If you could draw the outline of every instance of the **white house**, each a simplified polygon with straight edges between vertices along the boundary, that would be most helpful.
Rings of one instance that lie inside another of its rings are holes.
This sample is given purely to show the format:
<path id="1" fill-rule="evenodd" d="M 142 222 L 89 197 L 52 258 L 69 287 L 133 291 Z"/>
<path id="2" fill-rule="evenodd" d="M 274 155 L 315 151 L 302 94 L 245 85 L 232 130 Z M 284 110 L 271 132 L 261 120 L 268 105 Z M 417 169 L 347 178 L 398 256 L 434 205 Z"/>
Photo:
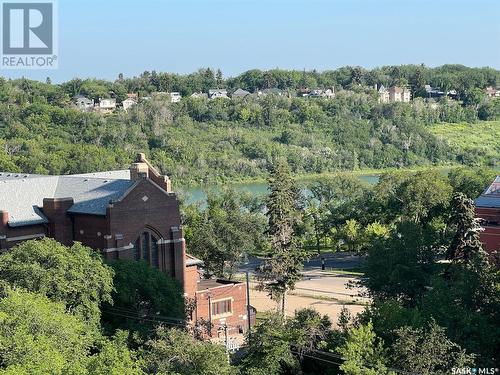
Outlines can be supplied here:
<path id="1" fill-rule="evenodd" d="M 182 97 L 179 92 L 170 92 L 171 103 L 176 103 L 180 101 Z"/>
<path id="2" fill-rule="evenodd" d="M 98 106 L 98 110 L 103 113 L 108 113 L 113 112 L 116 108 L 116 99 L 112 98 L 100 98 L 99 101 Z"/>
<path id="3" fill-rule="evenodd" d="M 383 103 L 387 103 L 390 101 L 389 92 L 384 86 L 385 85 L 381 85 L 379 89 L 378 88 L 379 102 Z"/>
<path id="4" fill-rule="evenodd" d="M 94 100 L 86 97 L 82 95 L 78 95 L 73 98 L 74 100 L 75 106 L 81 111 L 85 112 L 94 110 Z"/>
<path id="5" fill-rule="evenodd" d="M 133 98 L 130 97 L 122 101 L 122 105 L 124 110 L 126 111 L 133 106 L 137 104 L 137 100 L 136 100 Z"/>
<path id="6" fill-rule="evenodd" d="M 202 98 L 206 99 L 208 98 L 208 94 L 206 93 L 199 92 L 196 92 L 192 93 L 190 97 L 195 98 Z"/>
<path id="7" fill-rule="evenodd" d="M 220 98 L 224 98 L 229 99 L 228 95 L 227 94 L 227 90 L 223 89 L 210 89 L 208 95 L 210 99 Z"/>

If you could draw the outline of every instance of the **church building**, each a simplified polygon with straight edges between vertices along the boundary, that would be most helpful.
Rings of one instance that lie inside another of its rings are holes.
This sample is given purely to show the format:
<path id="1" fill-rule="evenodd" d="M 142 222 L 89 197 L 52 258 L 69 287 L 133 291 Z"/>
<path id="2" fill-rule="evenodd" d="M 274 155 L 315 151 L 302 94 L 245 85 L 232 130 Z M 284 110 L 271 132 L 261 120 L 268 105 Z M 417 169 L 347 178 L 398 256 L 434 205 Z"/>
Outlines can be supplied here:
<path id="1" fill-rule="evenodd" d="M 136 161 L 127 170 L 56 176 L 0 172 L 0 254 L 22 241 L 49 236 L 66 245 L 70 245 L 75 241 L 100 251 L 107 260 L 119 259 L 142 260 L 166 273 L 179 281 L 183 288 L 185 298 L 196 301 L 192 321 L 204 320 L 212 323 L 212 336 L 218 335 L 224 329 L 233 334 L 244 332 L 248 326 L 248 318 L 255 319 L 255 310 L 251 308 L 251 318 L 247 313 L 245 285 L 239 282 L 201 278 L 202 261 L 186 253 L 186 246 L 181 223 L 179 204 L 168 177 L 160 174 L 146 159 L 143 154 L 138 154 Z"/>

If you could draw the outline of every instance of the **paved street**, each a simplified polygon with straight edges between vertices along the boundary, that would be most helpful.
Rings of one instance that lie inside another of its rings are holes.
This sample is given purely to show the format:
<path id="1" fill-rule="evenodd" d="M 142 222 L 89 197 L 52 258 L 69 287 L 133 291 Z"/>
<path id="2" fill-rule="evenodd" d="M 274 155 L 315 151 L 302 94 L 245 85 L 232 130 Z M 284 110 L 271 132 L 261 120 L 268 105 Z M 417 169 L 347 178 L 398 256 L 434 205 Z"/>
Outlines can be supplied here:
<path id="1" fill-rule="evenodd" d="M 304 271 L 321 270 L 322 259 L 320 258 L 325 257 L 325 264 L 326 268 L 337 268 L 348 269 L 358 267 L 360 266 L 363 259 L 364 258 L 347 252 L 338 252 L 336 253 L 326 253 L 321 256 L 315 256 L 304 263 Z M 254 257 L 249 257 L 248 262 L 241 265 L 238 272 L 244 272 L 248 270 L 252 274 L 258 266 L 262 263 L 262 259 Z"/>

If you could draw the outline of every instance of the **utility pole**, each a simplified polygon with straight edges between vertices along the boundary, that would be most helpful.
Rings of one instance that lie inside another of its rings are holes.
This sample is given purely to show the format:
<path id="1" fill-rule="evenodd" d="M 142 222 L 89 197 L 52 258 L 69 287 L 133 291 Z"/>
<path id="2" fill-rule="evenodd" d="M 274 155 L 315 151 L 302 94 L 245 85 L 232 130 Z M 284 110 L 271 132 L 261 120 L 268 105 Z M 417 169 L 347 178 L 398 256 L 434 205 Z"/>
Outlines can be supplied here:
<path id="1" fill-rule="evenodd" d="M 224 323 L 223 329 L 224 327 L 225 343 L 226 350 L 228 350 L 228 327 L 226 323 Z"/>
<path id="2" fill-rule="evenodd" d="M 208 295 L 208 305 L 209 327 L 209 336 L 212 337 L 212 311 L 211 300 L 211 296 L 209 292 Z"/>
<path id="3" fill-rule="evenodd" d="M 248 331 L 248 337 L 250 340 L 251 336 L 251 321 L 250 314 L 251 310 L 250 299 L 249 277 L 249 273 L 247 269 L 246 274 L 246 280 L 247 300 L 247 311 Z"/>

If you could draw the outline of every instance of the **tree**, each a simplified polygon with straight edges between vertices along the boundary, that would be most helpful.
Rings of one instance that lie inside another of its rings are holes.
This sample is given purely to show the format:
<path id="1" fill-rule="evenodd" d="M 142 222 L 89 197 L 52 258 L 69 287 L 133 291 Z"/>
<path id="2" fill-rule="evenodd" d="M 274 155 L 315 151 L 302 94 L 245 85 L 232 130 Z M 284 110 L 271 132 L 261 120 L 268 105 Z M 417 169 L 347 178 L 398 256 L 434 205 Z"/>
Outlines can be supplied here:
<path id="1" fill-rule="evenodd" d="M 248 340 L 248 348 L 241 363 L 240 368 L 244 374 L 266 374 L 301 373 L 329 373 L 326 363 L 313 360 L 308 356 L 317 356 L 317 350 L 330 350 L 331 343 L 335 341 L 332 336 L 337 336 L 336 332 L 331 329 L 331 320 L 326 316 L 321 316 L 315 309 L 301 309 L 296 311 L 293 317 L 283 318 L 281 314 L 275 313 L 270 315 L 256 326 Z M 261 367 L 264 362 L 266 367 Z"/>
<path id="2" fill-rule="evenodd" d="M 128 336 L 128 332 L 124 331 L 117 331 L 112 338 L 103 337 L 97 344 L 98 353 L 97 353 L 90 357 L 87 366 L 89 375 L 140 375 L 145 374 L 141 368 L 141 361 L 136 358 L 137 357 L 136 353 L 130 350 L 127 345 Z"/>
<path id="3" fill-rule="evenodd" d="M 410 85 L 413 96 L 414 97 L 420 96 L 421 97 L 425 97 L 426 94 L 425 87 L 426 82 L 423 73 L 423 69 L 419 67 L 415 71 L 413 75 L 410 80 Z"/>
<path id="4" fill-rule="evenodd" d="M 410 372 L 425 375 L 442 375 L 449 374 L 450 368 L 460 368 L 473 365 L 474 356 L 466 354 L 464 350 L 458 345 L 450 340 L 445 333 L 445 329 L 441 327 L 432 319 L 428 324 L 426 328 L 413 328 L 406 326 L 396 330 L 396 339 L 390 349 L 390 356 L 392 364 L 399 369 Z"/>
<path id="5" fill-rule="evenodd" d="M 7 288 L 0 300 L 0 368 L 11 374 L 85 374 L 86 356 L 92 343 L 92 335 L 87 332 L 86 325 L 79 316 L 68 313 L 64 302 L 55 302 L 40 294 Z"/>
<path id="6" fill-rule="evenodd" d="M 288 165 L 279 159 L 274 165 L 268 180 L 270 192 L 266 202 L 268 220 L 269 218 L 268 234 L 272 252 L 271 256 L 259 270 L 259 276 L 262 288 L 268 291 L 272 298 L 281 302 L 280 310 L 284 317 L 286 306 L 286 296 L 288 291 L 294 288 L 295 284 L 300 278 L 300 274 L 305 256 L 304 251 L 297 246 L 294 230 L 298 217 L 297 203 L 298 193 Z"/>
<path id="7" fill-rule="evenodd" d="M 303 221 L 304 231 L 307 236 L 312 232 L 312 234 L 318 255 L 322 254 L 321 253 L 321 244 L 325 237 L 325 230 L 323 226 L 325 213 L 322 207 L 318 204 L 314 198 L 308 198 L 304 212 Z"/>
<path id="8" fill-rule="evenodd" d="M 341 228 L 339 232 L 339 236 L 344 242 L 347 245 L 348 251 L 352 252 L 359 251 L 363 241 L 363 234 L 361 226 L 355 219 L 351 219 L 346 221 L 344 225 Z"/>
<path id="9" fill-rule="evenodd" d="M 403 217 L 411 220 L 417 223 L 429 221 L 433 216 L 443 210 L 448 204 L 451 194 L 451 188 L 445 178 L 435 171 L 422 171 L 413 175 L 401 184 L 397 190 L 395 198 L 400 204 Z"/>
<path id="10" fill-rule="evenodd" d="M 223 79 L 223 75 L 220 69 L 217 69 L 215 78 L 217 86 L 217 88 L 222 88 L 224 80 Z"/>
<path id="11" fill-rule="evenodd" d="M 238 194 L 233 189 L 228 189 L 219 194 L 209 193 L 207 197 L 207 207 L 202 211 L 189 209 L 185 211 L 185 220 L 189 234 L 187 238 L 189 248 L 191 253 L 201 258 L 204 262 L 204 276 L 208 278 L 213 275 L 230 279 L 237 270 L 237 268 L 244 256 L 263 246 L 264 236 L 265 218 L 260 211 L 252 206 L 252 202 L 247 202 L 245 196 Z"/>
<path id="12" fill-rule="evenodd" d="M 417 224 L 410 222 L 403 222 L 397 226 L 388 238 L 375 238 L 369 247 L 368 256 L 364 264 L 365 276 L 363 282 L 373 297 L 383 299 L 395 298 L 405 306 L 415 306 L 426 291 L 435 270 L 434 262 L 437 255 L 433 250 L 432 243 L 427 239 L 423 229 Z"/>
<path id="13" fill-rule="evenodd" d="M 162 322 L 175 327 L 184 325 L 184 302 L 182 289 L 177 281 L 158 269 L 150 266 L 145 262 L 139 261 L 118 260 L 110 263 L 115 273 L 114 280 L 115 290 L 112 295 L 113 302 L 103 305 L 103 321 L 108 330 L 112 332 L 116 329 L 124 329 L 138 332 L 144 337 L 151 333 L 155 326 Z"/>
<path id="14" fill-rule="evenodd" d="M 207 342 L 197 341 L 189 334 L 179 329 L 168 329 L 163 326 L 159 326 L 156 330 L 154 337 L 147 341 L 142 349 L 141 354 L 145 371 L 150 374 L 207 375 L 229 375 L 235 373 L 229 364 L 224 346 Z"/>
<path id="15" fill-rule="evenodd" d="M 291 350 L 292 340 L 285 325 L 286 321 L 282 315 L 278 314 L 272 314 L 263 322 L 253 328 L 252 333 L 248 343 L 248 350 L 241 364 L 241 368 L 243 373 L 251 375 L 270 375 L 286 373 L 296 373 L 299 367 L 299 363 L 296 357 Z M 265 363 L 265 367 L 261 366 Z"/>
<path id="16" fill-rule="evenodd" d="M 367 325 L 362 325 L 357 328 L 353 328 L 349 331 L 347 339 L 344 345 L 338 348 L 338 352 L 344 357 L 344 362 L 340 367 L 346 375 L 395 375 L 395 373 L 387 369 L 386 365 L 387 361 L 385 352 L 382 341 L 378 339 L 373 331 L 373 325 L 370 321 Z"/>
<path id="17" fill-rule="evenodd" d="M 96 251 L 77 243 L 67 247 L 52 239 L 44 238 L 45 239 L 26 241 L 16 246 L 0 257 L 0 281 L 4 281 L 13 287 L 20 287 L 29 291 L 44 294 L 52 300 L 64 303 L 68 311 L 82 316 L 92 330 L 97 331 L 100 324 L 100 305 L 104 302 L 112 302 L 111 293 L 113 289 L 113 272 L 111 268 L 104 264 L 100 254 Z"/>
<path id="18" fill-rule="evenodd" d="M 479 235 L 480 235 L 481 227 L 478 220 L 475 216 L 475 207 L 473 201 L 462 193 L 458 193 L 453 196 L 451 211 L 452 211 L 452 224 L 456 227 L 456 231 L 447 253 L 447 258 L 454 262 L 458 262 L 462 261 L 468 264 L 471 258 L 480 254 L 485 255 Z"/>
<path id="19" fill-rule="evenodd" d="M 451 170 L 448 175 L 452 188 L 453 186 L 454 193 L 463 193 L 469 198 L 474 199 L 479 196 L 494 179 L 496 175 L 495 171 L 485 168 L 466 168 L 462 167 Z"/>

